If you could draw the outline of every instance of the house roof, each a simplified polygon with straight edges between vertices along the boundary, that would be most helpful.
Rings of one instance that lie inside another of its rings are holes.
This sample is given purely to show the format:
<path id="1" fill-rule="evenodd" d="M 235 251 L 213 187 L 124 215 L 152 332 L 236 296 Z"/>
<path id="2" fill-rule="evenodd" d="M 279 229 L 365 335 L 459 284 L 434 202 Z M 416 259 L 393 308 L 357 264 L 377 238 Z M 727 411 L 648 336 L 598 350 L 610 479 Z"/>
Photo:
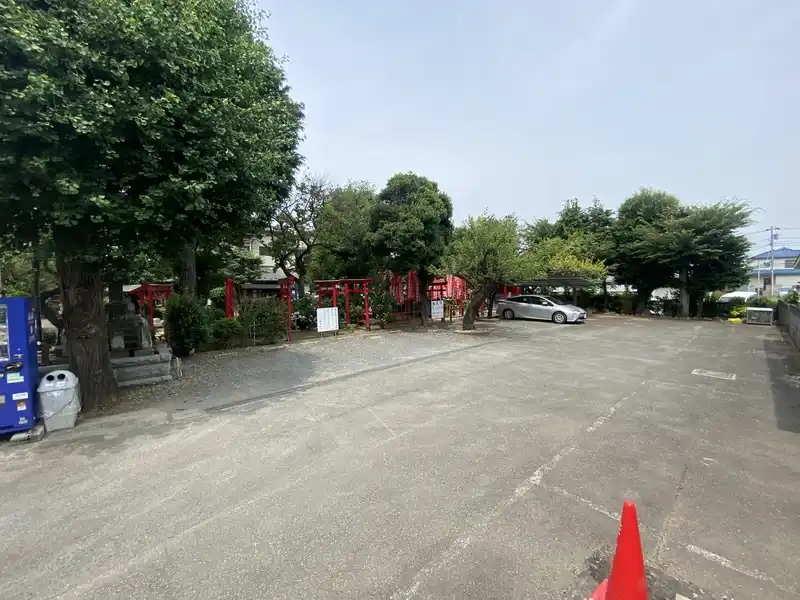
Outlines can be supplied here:
<path id="1" fill-rule="evenodd" d="M 800 257 L 800 250 L 797 250 L 786 247 L 779 248 L 776 248 L 772 254 L 773 259 L 784 259 Z M 770 250 L 751 257 L 750 260 L 760 260 L 769 259 L 771 256 Z"/>

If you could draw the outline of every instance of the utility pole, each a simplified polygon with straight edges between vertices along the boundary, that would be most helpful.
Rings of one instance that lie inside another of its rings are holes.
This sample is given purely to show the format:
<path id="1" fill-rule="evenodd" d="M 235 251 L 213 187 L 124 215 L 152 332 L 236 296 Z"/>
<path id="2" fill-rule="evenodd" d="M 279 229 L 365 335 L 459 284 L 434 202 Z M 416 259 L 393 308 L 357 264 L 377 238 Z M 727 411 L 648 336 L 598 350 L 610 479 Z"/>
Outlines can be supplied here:
<path id="1" fill-rule="evenodd" d="M 771 271 L 770 280 L 771 283 L 770 288 L 770 297 L 775 297 L 775 282 L 774 259 L 774 242 L 777 237 L 776 231 L 780 229 L 771 225 L 770 230 L 770 267 Z"/>

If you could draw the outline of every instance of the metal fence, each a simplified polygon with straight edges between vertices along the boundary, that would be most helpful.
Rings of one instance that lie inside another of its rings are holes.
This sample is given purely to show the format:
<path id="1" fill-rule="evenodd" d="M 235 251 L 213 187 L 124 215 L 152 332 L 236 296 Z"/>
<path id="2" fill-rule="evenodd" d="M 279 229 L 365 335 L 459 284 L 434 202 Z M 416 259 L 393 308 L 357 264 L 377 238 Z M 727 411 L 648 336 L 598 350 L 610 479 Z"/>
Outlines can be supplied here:
<path id="1" fill-rule="evenodd" d="M 788 304 L 782 301 L 778 305 L 778 324 L 787 334 L 797 349 L 800 349 L 800 308 L 798 305 Z"/>

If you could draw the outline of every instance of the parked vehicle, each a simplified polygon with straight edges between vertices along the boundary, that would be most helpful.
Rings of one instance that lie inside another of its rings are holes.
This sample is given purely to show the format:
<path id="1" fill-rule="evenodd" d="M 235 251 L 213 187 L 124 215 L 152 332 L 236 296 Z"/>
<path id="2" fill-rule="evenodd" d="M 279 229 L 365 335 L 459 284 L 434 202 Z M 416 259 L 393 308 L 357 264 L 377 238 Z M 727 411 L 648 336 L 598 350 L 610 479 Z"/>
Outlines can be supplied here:
<path id="1" fill-rule="evenodd" d="M 497 304 L 499 314 L 506 319 L 526 318 L 531 319 L 549 320 L 558 324 L 585 322 L 586 313 L 583 309 L 548 296 L 534 295 L 519 295 L 499 300 Z"/>

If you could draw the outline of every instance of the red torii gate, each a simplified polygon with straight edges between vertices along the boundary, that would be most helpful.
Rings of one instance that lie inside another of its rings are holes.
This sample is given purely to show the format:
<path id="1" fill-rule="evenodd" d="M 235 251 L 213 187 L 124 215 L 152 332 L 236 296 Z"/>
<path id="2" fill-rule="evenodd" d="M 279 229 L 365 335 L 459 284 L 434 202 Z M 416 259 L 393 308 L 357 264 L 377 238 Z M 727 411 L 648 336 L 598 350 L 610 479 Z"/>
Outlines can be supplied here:
<path id="1" fill-rule="evenodd" d="M 365 329 L 371 330 L 369 310 L 369 287 L 372 282 L 372 278 L 348 278 L 350 279 L 322 280 L 315 281 L 318 293 L 318 307 L 322 307 L 322 300 L 324 296 L 331 296 L 332 307 L 337 307 L 338 297 L 339 292 L 342 291 L 345 296 L 345 321 L 348 326 L 351 322 L 350 301 L 351 294 L 363 294 L 364 302 L 364 321 Z"/>
<path id="2" fill-rule="evenodd" d="M 128 292 L 128 294 L 137 298 L 140 307 L 146 303 L 149 308 L 147 317 L 151 328 L 154 324 L 154 311 L 153 302 L 157 300 L 166 302 L 171 297 L 173 290 L 173 284 L 154 284 L 142 282 L 140 286 Z"/>
<path id="3" fill-rule="evenodd" d="M 292 323 L 292 293 L 295 282 L 294 276 L 290 275 L 287 277 L 279 280 L 279 299 L 285 302 L 287 310 L 287 341 L 291 341 Z M 225 297 L 224 301 L 225 311 L 225 317 L 229 319 L 235 318 L 235 282 L 229 277 L 225 282 Z"/>

